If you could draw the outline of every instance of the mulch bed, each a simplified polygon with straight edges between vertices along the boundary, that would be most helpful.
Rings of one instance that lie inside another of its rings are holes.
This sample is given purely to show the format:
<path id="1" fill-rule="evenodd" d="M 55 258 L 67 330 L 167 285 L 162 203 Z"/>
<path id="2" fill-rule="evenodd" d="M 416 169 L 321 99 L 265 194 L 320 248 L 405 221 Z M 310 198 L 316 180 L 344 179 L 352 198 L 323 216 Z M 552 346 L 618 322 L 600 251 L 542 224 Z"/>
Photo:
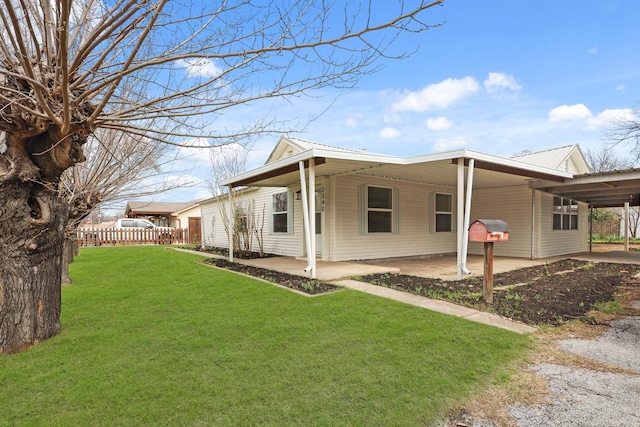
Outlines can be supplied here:
<path id="1" fill-rule="evenodd" d="M 488 304 L 482 300 L 483 276 L 475 276 L 459 281 L 420 277 L 389 273 L 361 276 L 358 280 L 432 298 L 440 299 L 494 313 L 532 325 L 544 324 L 559 325 L 573 319 L 591 320 L 588 316 L 590 311 L 615 300 L 616 293 L 627 286 L 640 287 L 640 279 L 634 277 L 640 270 L 640 266 L 633 264 L 597 263 L 568 259 L 538 266 L 528 267 L 494 275 L 494 303 Z M 207 259 L 206 263 L 256 277 L 312 295 L 335 291 L 342 288 L 320 280 L 229 262 L 223 259 Z"/>
<path id="2" fill-rule="evenodd" d="M 588 313 L 595 308 L 615 300 L 615 295 L 622 287 L 639 286 L 640 280 L 634 277 L 640 270 L 640 266 L 632 264 L 596 263 L 568 259 L 544 265 L 524 268 L 494 275 L 494 303 L 488 304 L 482 300 L 483 277 L 478 276 L 458 281 L 449 281 L 396 274 L 376 274 L 358 278 L 365 282 L 452 302 L 499 314 L 512 319 L 535 325 L 541 324 L 558 325 L 573 319 L 589 320 Z"/>
<path id="3" fill-rule="evenodd" d="M 230 263 L 228 260 L 212 258 L 204 261 L 205 263 L 213 265 L 217 267 L 231 270 L 255 277 L 311 295 L 317 295 L 342 289 L 343 288 L 317 279 L 311 279 L 307 277 L 289 274 L 261 268 L 245 265 L 238 263 Z"/>

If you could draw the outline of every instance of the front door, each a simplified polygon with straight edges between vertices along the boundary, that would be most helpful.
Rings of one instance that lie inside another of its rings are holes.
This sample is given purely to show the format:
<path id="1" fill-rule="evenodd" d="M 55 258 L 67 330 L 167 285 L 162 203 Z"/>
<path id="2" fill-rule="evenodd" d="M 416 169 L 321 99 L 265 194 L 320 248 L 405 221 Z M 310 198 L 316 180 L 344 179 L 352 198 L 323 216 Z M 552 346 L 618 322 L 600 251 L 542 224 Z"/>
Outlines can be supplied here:
<path id="1" fill-rule="evenodd" d="M 322 222 L 324 210 L 324 187 L 320 186 L 316 187 L 315 196 L 316 197 L 315 202 L 315 242 L 316 256 L 322 256 Z"/>
<path id="2" fill-rule="evenodd" d="M 323 212 L 316 212 L 315 217 L 315 232 L 316 256 L 322 256 L 322 218 Z"/>

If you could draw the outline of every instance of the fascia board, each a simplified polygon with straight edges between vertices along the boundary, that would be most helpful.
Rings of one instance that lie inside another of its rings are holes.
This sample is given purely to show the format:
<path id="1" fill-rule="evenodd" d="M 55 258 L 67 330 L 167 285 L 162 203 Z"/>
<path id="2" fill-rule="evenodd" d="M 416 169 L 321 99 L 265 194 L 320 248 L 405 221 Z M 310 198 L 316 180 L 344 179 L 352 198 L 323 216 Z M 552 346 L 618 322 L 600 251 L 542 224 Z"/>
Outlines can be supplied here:
<path id="1" fill-rule="evenodd" d="M 472 159 L 496 164 L 534 172 L 547 174 L 565 178 L 572 178 L 573 174 L 569 172 L 561 171 L 511 159 L 478 152 L 466 149 L 453 151 L 413 157 L 407 159 L 407 164 L 425 163 L 446 160 L 453 160 L 462 158 L 467 159 Z"/>
<path id="2" fill-rule="evenodd" d="M 571 178 L 575 175 L 570 172 L 558 170 L 541 166 L 535 165 L 520 161 L 476 152 L 469 152 L 472 158 L 479 160 L 516 168 L 550 175 L 553 175 L 564 178 Z"/>
<path id="3" fill-rule="evenodd" d="M 221 185 L 227 186 L 239 181 L 243 181 L 252 177 L 276 170 L 280 168 L 292 165 L 302 161 L 308 160 L 311 158 L 316 157 L 314 153 L 315 149 L 310 149 L 267 164 L 224 180 L 221 183 Z"/>

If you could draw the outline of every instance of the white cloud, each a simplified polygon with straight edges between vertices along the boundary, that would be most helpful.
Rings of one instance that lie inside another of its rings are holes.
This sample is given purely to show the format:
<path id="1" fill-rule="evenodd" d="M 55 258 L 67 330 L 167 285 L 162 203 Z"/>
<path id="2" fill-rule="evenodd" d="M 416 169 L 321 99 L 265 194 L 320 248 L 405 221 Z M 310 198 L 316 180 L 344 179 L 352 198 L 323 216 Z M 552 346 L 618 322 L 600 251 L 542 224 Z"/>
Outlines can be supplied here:
<path id="1" fill-rule="evenodd" d="M 447 151 L 466 147 L 470 145 L 470 140 L 466 137 L 461 136 L 457 137 L 441 139 L 433 146 L 433 150 L 437 152 Z"/>
<path id="2" fill-rule="evenodd" d="M 218 76 L 222 74 L 222 69 L 217 66 L 212 60 L 208 59 L 187 59 L 179 61 L 179 65 L 185 68 L 187 72 L 187 76 L 190 77 L 202 76 L 205 77 L 214 77 Z"/>
<path id="3" fill-rule="evenodd" d="M 204 161 L 209 162 L 211 146 L 205 138 L 195 138 L 181 142 L 183 146 L 178 148 L 177 154 L 177 158 L 183 160 L 187 160 L 199 163 Z"/>
<path id="4" fill-rule="evenodd" d="M 441 116 L 441 117 L 427 119 L 426 124 L 427 128 L 431 130 L 439 131 L 448 129 L 452 127 L 453 123 L 445 117 Z"/>
<path id="5" fill-rule="evenodd" d="M 512 75 L 502 73 L 490 72 L 487 78 L 484 82 L 484 86 L 488 93 L 493 93 L 500 92 L 506 89 L 513 91 L 518 91 L 523 88 L 518 84 L 516 80 Z"/>
<path id="6" fill-rule="evenodd" d="M 168 187 L 172 188 L 177 187 L 191 187 L 198 184 L 202 183 L 202 179 L 196 176 L 187 174 L 181 175 L 171 175 L 167 176 L 164 180 L 164 184 Z"/>
<path id="7" fill-rule="evenodd" d="M 570 122 L 583 122 L 588 130 L 599 130 L 615 124 L 618 120 L 628 120 L 633 118 L 633 114 L 632 110 L 628 108 L 624 109 L 607 109 L 595 115 L 583 104 L 576 104 L 571 106 L 565 105 L 555 108 L 549 112 L 549 119 L 551 123 Z"/>
<path id="8" fill-rule="evenodd" d="M 381 138 L 390 139 L 395 138 L 401 135 L 399 131 L 391 127 L 385 127 L 380 133 Z"/>
<path id="9" fill-rule="evenodd" d="M 592 112 L 583 104 L 566 105 L 566 104 L 559 107 L 554 108 L 548 113 L 548 117 L 551 122 L 555 123 L 559 122 L 576 121 L 586 120 L 592 117 Z"/>
<path id="10" fill-rule="evenodd" d="M 623 84 L 621 84 L 617 86 L 616 89 L 616 90 L 621 91 L 623 91 L 625 89 L 625 85 Z"/>
<path id="11" fill-rule="evenodd" d="M 587 121 L 587 125 L 589 129 L 593 130 L 597 130 L 605 128 L 612 125 L 621 120 L 629 120 L 633 119 L 633 114 L 632 110 L 627 108 L 628 109 L 608 109 L 601 112 L 596 116 L 590 117 Z"/>
<path id="12" fill-rule="evenodd" d="M 425 87 L 418 91 L 409 92 L 404 95 L 401 100 L 392 105 L 392 109 L 396 111 L 423 111 L 447 108 L 458 101 L 473 94 L 479 90 L 479 83 L 473 78 L 468 76 L 462 79 L 454 79 L 450 78 L 438 83 L 432 84 Z"/>

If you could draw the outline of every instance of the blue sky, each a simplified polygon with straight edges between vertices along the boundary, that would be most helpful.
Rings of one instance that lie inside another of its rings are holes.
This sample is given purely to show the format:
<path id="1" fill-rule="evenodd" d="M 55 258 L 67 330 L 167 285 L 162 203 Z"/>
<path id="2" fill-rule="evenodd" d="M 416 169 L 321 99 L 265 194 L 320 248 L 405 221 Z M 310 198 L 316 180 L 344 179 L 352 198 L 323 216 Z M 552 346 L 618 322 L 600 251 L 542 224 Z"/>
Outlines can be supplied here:
<path id="1" fill-rule="evenodd" d="M 635 0 L 536 0 L 447 0 L 443 6 L 430 9 L 425 16 L 428 23 L 443 25 L 402 41 L 418 51 L 411 57 L 400 61 L 386 61 L 382 70 L 361 80 L 357 88 L 342 91 L 327 90 L 294 100 L 292 105 L 276 107 L 278 116 L 284 120 L 327 111 L 302 131 L 291 135 L 326 144 L 402 156 L 426 154 L 464 148 L 507 157 L 526 149 L 534 151 L 576 143 L 584 150 L 599 149 L 607 144 L 606 133 L 611 127 L 611 118 L 626 116 L 640 104 L 640 3 Z M 258 140 L 251 155 L 252 167 L 262 164 L 279 137 L 272 136 Z M 159 196 L 161 200 L 182 201 L 208 196 L 206 187 L 196 187 Z M 194 179 L 202 178 L 207 168 L 206 154 L 184 151 L 192 156 L 185 161 Z M 628 148 L 616 147 L 617 155 L 624 155 Z M 251 114 L 251 107 L 235 114 Z"/>

